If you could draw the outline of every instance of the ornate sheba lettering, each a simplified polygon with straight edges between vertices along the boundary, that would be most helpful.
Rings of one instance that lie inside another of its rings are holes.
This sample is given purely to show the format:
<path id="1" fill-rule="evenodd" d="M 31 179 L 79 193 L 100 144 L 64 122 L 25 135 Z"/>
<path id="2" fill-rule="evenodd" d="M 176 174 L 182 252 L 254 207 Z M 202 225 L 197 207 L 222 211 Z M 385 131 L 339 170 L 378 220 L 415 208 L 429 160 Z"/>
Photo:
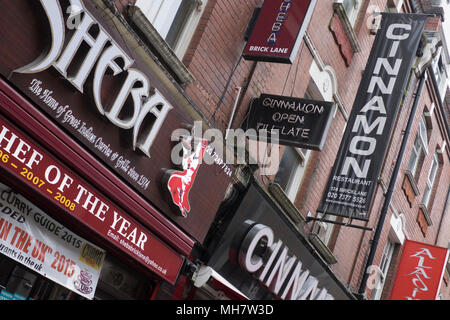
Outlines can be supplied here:
<path id="1" fill-rule="evenodd" d="M 65 46 L 66 27 L 61 6 L 62 1 L 54 0 L 39 0 L 48 18 L 51 37 L 51 42 L 48 46 L 48 50 L 31 63 L 14 71 L 20 73 L 37 73 L 53 67 L 67 79 L 79 92 L 83 93 L 83 87 L 90 74 L 93 74 L 92 86 L 93 92 L 93 99 L 98 112 L 103 115 L 114 125 L 123 129 L 133 129 L 133 138 L 132 145 L 134 150 L 138 149 L 150 158 L 150 149 L 163 123 L 169 112 L 173 107 L 157 89 L 151 87 L 149 80 L 144 73 L 131 67 L 134 62 L 85 8 L 81 0 L 69 0 L 70 4 L 67 8 L 70 12 L 67 22 L 67 26 L 75 27 L 73 34 Z M 101 100 L 101 92 L 103 79 L 107 71 L 111 71 L 113 77 L 125 73 L 125 79 L 112 105 L 108 108 L 104 106 Z M 56 101 L 51 96 L 52 92 L 43 92 L 43 100 L 49 107 L 57 109 Z M 89 48 L 83 60 L 73 62 L 82 44 L 86 44 Z M 68 76 L 68 69 L 76 63 L 78 67 L 73 76 Z M 92 36 L 90 30 L 95 27 L 99 29 L 96 37 Z M 41 94 L 36 84 L 34 90 L 36 94 Z M 153 121 L 146 121 L 144 129 L 144 122 L 149 116 Z M 78 21 L 75 26 L 73 21 Z M 123 67 L 118 62 L 122 61 Z M 151 96 L 150 92 L 154 92 Z"/>

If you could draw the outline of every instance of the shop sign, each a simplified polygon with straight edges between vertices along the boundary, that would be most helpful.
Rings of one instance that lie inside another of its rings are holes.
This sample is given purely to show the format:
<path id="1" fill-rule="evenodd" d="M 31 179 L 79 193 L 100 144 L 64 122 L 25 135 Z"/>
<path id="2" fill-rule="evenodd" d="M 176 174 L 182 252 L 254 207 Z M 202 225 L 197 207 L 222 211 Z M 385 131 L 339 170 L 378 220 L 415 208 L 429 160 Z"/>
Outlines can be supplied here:
<path id="1" fill-rule="evenodd" d="M 244 236 L 238 254 L 238 259 L 240 266 L 252 274 L 273 293 L 283 300 L 334 300 L 335 298 L 328 292 L 326 288 L 320 288 L 318 279 L 309 273 L 308 267 L 302 264 L 301 257 L 296 257 L 281 240 L 276 241 L 274 232 L 270 227 L 247 220 L 245 223 L 251 227 Z"/>
<path id="2" fill-rule="evenodd" d="M 211 232 L 210 243 L 214 244 L 208 250 L 212 254 L 207 264 L 250 300 L 264 300 L 271 299 L 298 300 L 302 299 L 309 300 L 324 299 L 347 300 L 355 298 L 333 273 L 327 264 L 306 238 L 303 237 L 276 204 L 268 197 L 266 192 L 256 183 L 251 183 L 247 192 L 238 208 L 228 223 Z"/>
<path id="3" fill-rule="evenodd" d="M 0 183 L 0 253 L 5 255 L 57 283 L 89 299 L 93 298 L 100 274 L 105 252 L 96 246 L 75 234 L 40 210 L 26 199 L 5 185 Z"/>
<path id="4" fill-rule="evenodd" d="M 368 214 L 383 162 L 390 139 L 393 126 L 396 119 L 399 107 L 422 34 L 427 16 L 414 14 L 387 14 L 383 13 L 381 27 L 378 31 L 361 81 L 347 126 L 318 211 L 327 214 L 347 217 L 362 220 L 369 220 Z"/>
<path id="5" fill-rule="evenodd" d="M 335 110 L 335 105 L 331 102 L 319 101 L 274 95 L 262 94 L 259 98 L 253 100 L 251 106 L 247 119 L 244 124 L 246 130 L 253 129 L 247 132 L 268 133 L 278 129 L 279 137 L 279 144 L 314 150 L 322 150 L 324 144 L 330 127 Z M 249 138 L 257 139 L 258 137 L 249 134 Z"/>
<path id="6" fill-rule="evenodd" d="M 448 249 L 414 241 L 406 240 L 404 244 L 403 251 L 390 299 L 393 300 L 436 300 L 438 296 L 449 254 Z"/>
<path id="7" fill-rule="evenodd" d="M 31 2 L 27 0 L 8 1 L 0 22 L 0 29 L 5 30 L 2 34 L 2 41 L 11 45 L 0 47 L 0 72 L 29 98 L 48 116 L 94 154 L 116 174 L 126 181 L 150 203 L 178 225 L 192 237 L 201 242 L 206 234 L 229 184 L 229 176 L 225 174 L 217 175 L 218 167 L 212 160 L 199 167 L 196 176 L 197 183 L 190 188 L 191 206 L 190 214 L 185 217 L 168 201 L 166 192 L 161 192 L 162 171 L 180 164 L 172 163 L 171 154 L 174 144 L 171 140 L 172 133 L 184 125 L 191 125 L 194 120 L 179 108 L 159 76 L 151 73 L 136 53 L 130 50 L 116 28 L 111 27 L 90 1 L 72 0 L 68 1 L 46 0 Z M 198 221 L 204 222 L 200 227 Z"/>
<path id="8" fill-rule="evenodd" d="M 8 122 L 0 118 L 0 167 L 14 175 L 20 181 L 27 184 L 44 197 L 58 206 L 71 216 L 76 218 L 85 225 L 167 281 L 174 284 L 177 278 L 184 260 L 161 240 L 152 234 L 131 217 L 101 195 L 91 186 L 38 146 Z M 32 243 L 24 235 L 29 232 L 22 228 L 23 233 L 15 233 L 17 228 L 10 231 L 14 239 L 4 238 L 17 246 L 17 242 L 22 238 L 19 248 L 33 250 Z M 43 263 L 46 256 L 55 255 L 58 249 L 49 241 L 42 239 L 38 258 Z M 77 277 L 80 287 L 89 275 L 80 272 Z M 18 213 L 14 217 L 20 225 L 25 221 L 26 215 Z M 82 255 L 77 259 L 85 264 L 90 262 L 91 257 Z M 63 268 L 63 273 L 72 273 L 70 265 Z M 65 240 L 76 245 L 78 244 L 73 235 L 70 240 Z M 7 237 L 5 225 L 2 234 Z M 60 261 L 55 260 L 59 269 Z M 69 257 L 70 261 L 78 261 Z M 83 249 L 82 242 L 79 249 Z"/>
<path id="9" fill-rule="evenodd" d="M 317 0 L 300 1 L 296 0 L 266 0 L 264 3 L 249 40 L 245 48 L 243 55 L 245 59 L 270 62 L 293 63 L 303 37 L 308 25 Z"/>

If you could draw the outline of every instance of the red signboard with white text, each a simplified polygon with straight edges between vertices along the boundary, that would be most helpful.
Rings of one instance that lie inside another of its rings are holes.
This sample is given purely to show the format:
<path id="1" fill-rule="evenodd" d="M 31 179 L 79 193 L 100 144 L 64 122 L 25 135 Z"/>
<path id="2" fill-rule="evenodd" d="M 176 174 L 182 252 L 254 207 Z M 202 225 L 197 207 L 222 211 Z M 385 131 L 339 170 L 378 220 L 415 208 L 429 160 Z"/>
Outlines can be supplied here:
<path id="1" fill-rule="evenodd" d="M 293 63 L 297 52 L 315 6 L 317 0 L 266 0 L 257 19 L 255 26 L 243 54 L 244 58 L 248 60 L 254 60 L 270 62 Z"/>
<path id="2" fill-rule="evenodd" d="M 79 177 L 54 157 L 46 152 L 7 121 L 0 117 L 0 167 L 11 173 L 19 180 L 27 184 L 43 196 L 56 204 L 66 212 L 103 237 L 124 252 L 131 256 L 165 280 L 173 284 L 175 283 L 181 269 L 184 259 L 144 227 L 104 197 L 90 185 Z"/>
<path id="3" fill-rule="evenodd" d="M 448 249 L 414 241 L 406 240 L 404 246 L 401 261 L 397 273 L 390 300 L 435 300 L 439 292 L 440 285 L 448 258 Z"/>

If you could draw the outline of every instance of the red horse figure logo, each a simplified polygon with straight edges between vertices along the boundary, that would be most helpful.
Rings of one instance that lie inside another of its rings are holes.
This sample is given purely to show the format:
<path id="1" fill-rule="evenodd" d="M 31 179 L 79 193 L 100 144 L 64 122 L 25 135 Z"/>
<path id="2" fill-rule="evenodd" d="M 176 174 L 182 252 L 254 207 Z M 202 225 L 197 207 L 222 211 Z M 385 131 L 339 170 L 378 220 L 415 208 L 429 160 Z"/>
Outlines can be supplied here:
<path id="1" fill-rule="evenodd" d="M 188 198 L 189 193 L 202 160 L 207 144 L 207 140 L 203 139 L 198 143 L 194 153 L 191 153 L 191 145 L 192 137 L 190 137 L 182 141 L 183 153 L 183 158 L 182 163 L 183 171 L 175 171 L 170 174 L 167 184 L 170 193 L 174 204 L 178 206 L 183 217 L 187 217 L 187 215 L 190 211 L 190 206 Z"/>

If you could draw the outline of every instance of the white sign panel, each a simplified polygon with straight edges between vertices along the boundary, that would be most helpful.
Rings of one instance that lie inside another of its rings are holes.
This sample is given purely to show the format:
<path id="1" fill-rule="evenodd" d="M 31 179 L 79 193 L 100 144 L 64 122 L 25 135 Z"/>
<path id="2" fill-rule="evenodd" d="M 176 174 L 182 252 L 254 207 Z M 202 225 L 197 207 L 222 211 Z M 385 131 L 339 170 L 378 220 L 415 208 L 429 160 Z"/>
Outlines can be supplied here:
<path id="1" fill-rule="evenodd" d="M 102 265 L 106 252 L 75 234 L 44 213 L 22 196 L 0 182 L 0 253 L 5 255 L 59 284 L 89 299 L 93 298 L 98 281 Z"/>

